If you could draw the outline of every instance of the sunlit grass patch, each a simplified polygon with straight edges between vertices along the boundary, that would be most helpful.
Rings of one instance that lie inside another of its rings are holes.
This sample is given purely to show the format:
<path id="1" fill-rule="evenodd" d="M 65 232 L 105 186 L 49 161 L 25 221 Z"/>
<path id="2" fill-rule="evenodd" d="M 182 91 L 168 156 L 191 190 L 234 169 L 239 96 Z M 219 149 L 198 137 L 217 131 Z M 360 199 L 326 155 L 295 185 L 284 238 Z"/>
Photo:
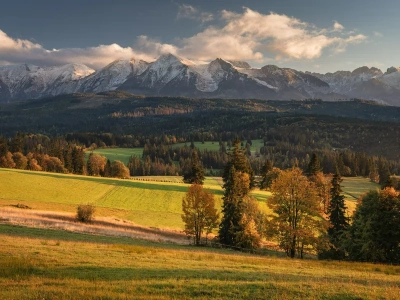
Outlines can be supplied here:
<path id="1" fill-rule="evenodd" d="M 277 256 L 260 256 L 238 253 L 234 251 L 165 244 L 122 238 L 85 235 L 48 230 L 41 231 L 33 229 L 3 225 L 0 229 L 0 266 L 8 265 L 9 270 L 0 274 L 0 299 L 7 299 L 151 299 L 300 299 L 397 299 L 400 292 L 400 267 L 375 264 L 328 261 L 290 259 Z M 57 247 L 57 240 L 61 245 Z"/>

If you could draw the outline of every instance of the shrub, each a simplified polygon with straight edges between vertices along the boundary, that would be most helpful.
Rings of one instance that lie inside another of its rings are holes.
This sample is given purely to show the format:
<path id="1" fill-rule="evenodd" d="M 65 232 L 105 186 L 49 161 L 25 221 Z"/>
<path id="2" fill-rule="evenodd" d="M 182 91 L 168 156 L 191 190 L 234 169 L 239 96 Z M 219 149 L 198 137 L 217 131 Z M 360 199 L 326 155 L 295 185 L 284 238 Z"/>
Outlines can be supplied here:
<path id="1" fill-rule="evenodd" d="M 77 220 L 81 222 L 85 222 L 86 223 L 91 222 L 92 219 L 95 211 L 95 209 L 94 205 L 90 204 L 82 204 L 77 207 Z"/>

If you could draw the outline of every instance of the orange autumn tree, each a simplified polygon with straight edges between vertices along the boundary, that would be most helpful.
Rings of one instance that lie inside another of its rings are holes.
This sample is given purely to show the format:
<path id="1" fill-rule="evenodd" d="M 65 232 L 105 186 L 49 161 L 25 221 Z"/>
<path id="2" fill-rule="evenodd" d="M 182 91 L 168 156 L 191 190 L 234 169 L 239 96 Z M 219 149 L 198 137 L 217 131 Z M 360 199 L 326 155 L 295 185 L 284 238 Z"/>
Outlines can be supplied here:
<path id="1" fill-rule="evenodd" d="M 320 216 L 320 206 L 318 194 L 314 183 L 305 176 L 299 168 L 293 168 L 293 169 L 280 172 L 280 173 L 272 185 L 271 190 L 273 195 L 268 202 L 268 206 L 273 210 L 274 214 L 272 217 L 271 224 L 274 228 L 274 232 L 279 242 L 280 247 L 284 250 L 289 257 L 293 258 L 296 256 L 303 258 L 304 249 L 311 246 L 315 250 L 324 246 L 326 242 L 323 237 L 323 234 L 326 230 L 327 222 Z"/>
<path id="2" fill-rule="evenodd" d="M 182 201 L 182 211 L 183 209 L 182 219 L 185 224 L 185 229 L 184 231 L 186 235 L 193 238 L 195 245 L 200 245 L 203 232 L 205 232 L 207 237 L 218 224 L 219 215 L 215 206 L 215 200 L 212 193 L 203 189 L 202 185 L 198 184 L 194 184 L 190 186 L 188 191 Z"/>

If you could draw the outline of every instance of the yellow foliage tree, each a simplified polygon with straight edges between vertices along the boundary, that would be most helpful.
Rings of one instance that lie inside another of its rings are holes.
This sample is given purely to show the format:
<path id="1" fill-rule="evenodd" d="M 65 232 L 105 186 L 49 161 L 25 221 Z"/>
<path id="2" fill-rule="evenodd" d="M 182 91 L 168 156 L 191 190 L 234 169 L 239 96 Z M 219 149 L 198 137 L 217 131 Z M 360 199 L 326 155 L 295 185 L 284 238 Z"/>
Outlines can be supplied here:
<path id="1" fill-rule="evenodd" d="M 302 258 L 305 247 L 311 246 L 315 249 L 323 242 L 322 235 L 326 230 L 327 223 L 320 215 L 320 204 L 318 194 L 314 183 L 308 180 L 298 168 L 293 169 L 281 172 L 272 185 L 271 190 L 273 197 L 269 200 L 268 205 L 274 212 L 271 223 L 274 227 L 274 232 L 279 242 L 280 247 L 293 259 L 296 255 Z"/>
<path id="2" fill-rule="evenodd" d="M 218 224 L 219 215 L 215 206 L 215 200 L 212 193 L 203 189 L 202 185 L 198 184 L 194 184 L 190 186 L 188 191 L 182 201 L 182 211 L 183 209 L 182 219 L 185 224 L 185 229 L 184 231 L 186 235 L 193 238 L 195 245 L 200 245 L 203 232 L 205 232 L 207 237 Z"/>

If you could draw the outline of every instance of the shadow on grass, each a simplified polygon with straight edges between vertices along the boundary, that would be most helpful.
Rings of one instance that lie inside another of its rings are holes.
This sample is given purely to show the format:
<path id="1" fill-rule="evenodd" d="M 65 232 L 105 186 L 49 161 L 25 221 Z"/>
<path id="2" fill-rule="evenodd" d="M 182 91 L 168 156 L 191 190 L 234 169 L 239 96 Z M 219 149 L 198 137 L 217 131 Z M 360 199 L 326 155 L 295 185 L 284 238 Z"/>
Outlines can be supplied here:
<path id="1" fill-rule="evenodd" d="M 58 268 L 48 268 L 44 269 L 35 267 L 27 276 L 40 276 L 41 278 L 82 280 L 107 282 L 128 281 L 140 281 L 152 287 L 167 285 L 172 289 L 176 286 L 182 287 L 181 281 L 186 287 L 200 284 L 204 286 L 209 285 L 213 286 L 226 292 L 241 292 L 248 293 L 252 291 L 261 295 L 266 292 L 284 292 L 292 295 L 294 299 L 314 298 L 313 296 L 324 294 L 324 288 L 318 289 L 313 288 L 311 284 L 318 286 L 321 280 L 318 276 L 285 273 L 283 277 L 281 273 L 269 273 L 266 271 L 253 271 L 214 269 L 211 270 L 207 267 L 208 263 L 205 259 L 204 264 L 204 268 L 200 269 L 178 268 L 141 267 L 139 260 L 137 266 L 132 268 L 124 267 L 113 267 L 85 266 Z M 353 289 L 356 286 L 372 288 L 373 287 L 383 287 L 391 285 L 388 281 L 378 280 L 358 279 L 352 278 L 351 285 Z M 344 291 L 339 289 L 321 298 L 326 299 L 363 299 L 352 295 L 351 291 Z M 349 282 L 348 278 L 342 277 L 334 277 L 330 278 L 332 285 L 341 285 L 343 290 L 345 285 Z M 241 294 L 237 294 L 232 298 L 236 298 Z M 300 288 L 307 285 L 306 289 Z M 137 259 L 132 255 L 133 260 Z"/>
<path id="2" fill-rule="evenodd" d="M 273 257 L 285 257 L 283 252 L 265 249 L 265 251 L 257 255 L 253 254 L 244 253 L 230 249 L 206 247 L 196 247 L 192 245 L 182 245 L 165 242 L 158 242 L 131 238 L 127 237 L 107 236 L 80 233 L 54 229 L 47 229 L 27 227 L 0 223 L 0 235 L 4 235 L 42 240 L 65 241 L 104 244 L 109 244 L 130 245 L 156 248 L 160 248 L 200 252 L 206 251 L 212 253 L 246 256 L 252 257 L 256 256 L 260 257 L 264 256 Z"/>
<path id="3" fill-rule="evenodd" d="M 34 239 L 62 241 L 69 241 L 90 243 L 109 244 L 123 244 L 143 246 L 165 248 L 175 248 L 179 247 L 178 245 L 163 243 L 163 244 L 155 242 L 129 238 L 130 237 L 124 237 L 104 236 L 88 234 L 78 233 L 60 230 L 56 230 L 48 229 L 25 227 L 21 226 L 4 224 L 0 224 L 0 234 L 12 236 L 25 237 Z"/>

